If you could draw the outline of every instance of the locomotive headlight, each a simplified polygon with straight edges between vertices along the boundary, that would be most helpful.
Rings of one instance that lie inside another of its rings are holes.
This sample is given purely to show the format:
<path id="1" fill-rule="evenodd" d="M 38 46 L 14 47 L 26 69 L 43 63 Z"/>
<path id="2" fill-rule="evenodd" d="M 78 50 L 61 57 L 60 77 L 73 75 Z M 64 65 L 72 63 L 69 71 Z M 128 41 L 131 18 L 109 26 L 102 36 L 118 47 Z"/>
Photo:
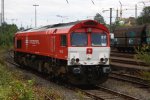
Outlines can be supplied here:
<path id="1" fill-rule="evenodd" d="M 79 60 L 80 56 L 79 58 L 79 53 L 70 53 L 70 58 L 69 56 L 70 60 L 70 64 L 73 65 L 79 65 Z"/>
<path id="2" fill-rule="evenodd" d="M 109 61 L 108 60 L 108 58 L 105 58 L 105 62 Z"/>
<path id="3" fill-rule="evenodd" d="M 100 62 L 104 62 L 104 58 L 102 58 L 101 57 Z"/>
<path id="4" fill-rule="evenodd" d="M 79 63 L 80 59 L 78 58 L 76 58 L 76 62 Z"/>
<path id="5" fill-rule="evenodd" d="M 75 58 L 72 58 L 71 60 L 71 64 L 75 64 Z"/>
<path id="6" fill-rule="evenodd" d="M 108 60 L 108 58 L 100 58 L 100 64 L 106 64 Z"/>

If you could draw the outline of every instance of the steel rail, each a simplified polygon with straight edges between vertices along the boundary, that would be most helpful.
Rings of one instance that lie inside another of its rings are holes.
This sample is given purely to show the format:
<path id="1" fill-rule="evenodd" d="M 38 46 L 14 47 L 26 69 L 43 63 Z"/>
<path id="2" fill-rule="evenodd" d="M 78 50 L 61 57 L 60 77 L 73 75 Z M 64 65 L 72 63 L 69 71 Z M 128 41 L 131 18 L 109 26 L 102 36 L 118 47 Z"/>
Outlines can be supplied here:
<path id="1" fill-rule="evenodd" d="M 109 78 L 115 79 L 121 81 L 128 82 L 134 84 L 141 85 L 141 86 L 146 88 L 150 88 L 150 83 L 148 83 L 148 81 L 141 78 L 129 75 L 125 74 L 121 74 L 113 72 L 109 75 Z"/>
<path id="2" fill-rule="evenodd" d="M 72 90 L 79 92 L 80 90 L 81 93 L 86 95 L 94 99 L 95 100 L 108 100 L 106 99 L 113 100 L 117 100 L 115 99 L 124 100 L 140 100 L 138 98 L 130 96 L 129 95 L 114 91 L 110 89 L 106 88 L 102 86 L 96 86 L 97 88 L 93 90 L 94 89 L 90 90 L 86 90 L 79 88 L 72 88 Z"/>

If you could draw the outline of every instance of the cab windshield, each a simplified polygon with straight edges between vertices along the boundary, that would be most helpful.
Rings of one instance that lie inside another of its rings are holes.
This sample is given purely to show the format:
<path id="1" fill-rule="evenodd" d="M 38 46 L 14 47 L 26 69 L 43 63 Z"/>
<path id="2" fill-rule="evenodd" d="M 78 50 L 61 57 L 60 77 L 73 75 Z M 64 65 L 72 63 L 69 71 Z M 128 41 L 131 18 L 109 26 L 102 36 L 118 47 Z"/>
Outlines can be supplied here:
<path id="1" fill-rule="evenodd" d="M 86 33 L 75 33 L 77 32 L 71 34 L 71 46 L 87 46 L 88 37 Z"/>
<path id="2" fill-rule="evenodd" d="M 106 34 L 102 33 L 91 33 L 91 45 L 94 46 L 107 46 L 107 38 Z"/>

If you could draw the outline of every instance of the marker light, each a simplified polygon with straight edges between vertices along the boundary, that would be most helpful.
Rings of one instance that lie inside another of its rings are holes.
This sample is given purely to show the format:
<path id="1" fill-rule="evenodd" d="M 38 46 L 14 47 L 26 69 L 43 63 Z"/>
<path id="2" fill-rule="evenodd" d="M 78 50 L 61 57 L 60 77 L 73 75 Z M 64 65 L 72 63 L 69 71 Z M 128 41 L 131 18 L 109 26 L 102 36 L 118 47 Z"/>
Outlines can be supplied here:
<path id="1" fill-rule="evenodd" d="M 78 63 L 80 61 L 79 58 L 76 58 L 76 62 Z"/>

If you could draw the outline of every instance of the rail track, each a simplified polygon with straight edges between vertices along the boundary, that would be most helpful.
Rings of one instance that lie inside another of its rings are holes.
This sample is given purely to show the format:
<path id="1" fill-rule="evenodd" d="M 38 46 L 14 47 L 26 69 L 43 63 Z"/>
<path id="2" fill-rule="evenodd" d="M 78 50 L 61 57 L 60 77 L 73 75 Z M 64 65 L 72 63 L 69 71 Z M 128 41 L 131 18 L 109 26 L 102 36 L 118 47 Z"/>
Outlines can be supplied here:
<path id="1" fill-rule="evenodd" d="M 135 54 L 130 54 L 132 53 L 128 54 L 130 53 L 122 53 L 114 51 L 111 52 L 111 58 L 110 56 L 111 63 L 110 63 L 113 70 L 125 70 L 123 71 L 134 73 L 142 71 L 150 71 L 150 69 L 149 65 L 145 64 L 144 62 L 137 59 L 135 59 Z"/>
<path id="2" fill-rule="evenodd" d="M 116 51 L 111 51 L 111 56 L 117 56 L 127 58 L 134 58 L 134 55 L 136 54 L 132 54 L 130 53 L 131 54 L 125 53 L 120 53 Z"/>
<path id="3" fill-rule="evenodd" d="M 106 88 L 102 86 L 96 86 L 94 87 L 93 87 L 89 89 L 88 90 L 89 87 L 85 89 L 81 88 L 76 88 L 73 90 L 79 91 L 86 95 L 87 95 L 95 100 L 140 100 L 138 98 L 130 96 L 129 95 L 114 91 L 110 89 Z"/>
<path id="4" fill-rule="evenodd" d="M 138 98 L 134 97 L 121 93 L 117 92 L 101 86 L 96 86 L 89 89 L 89 87 L 88 87 L 85 89 L 84 89 L 81 87 L 72 86 L 72 84 L 70 87 L 70 85 L 65 88 L 67 88 L 71 89 L 71 90 L 79 92 L 79 91 L 88 96 L 96 100 L 139 100 Z M 10 58 L 6 59 L 6 63 L 7 62 L 15 66 L 19 67 L 21 66 L 17 64 L 11 59 L 13 59 L 13 55 L 10 51 L 9 53 L 9 57 Z M 52 100 L 52 99 L 46 92 L 45 94 L 44 92 L 45 100 Z"/>
<path id="5" fill-rule="evenodd" d="M 142 78 L 137 77 L 132 75 L 127 74 L 123 74 L 116 72 L 112 72 L 109 77 L 109 78 L 121 81 L 126 82 L 132 83 L 133 84 L 138 85 L 142 88 L 150 88 L 150 83 L 146 80 Z"/>
<path id="6" fill-rule="evenodd" d="M 150 71 L 150 68 L 148 67 L 147 66 L 144 62 L 134 59 L 134 55 L 136 54 L 120 53 L 112 51 L 111 54 L 111 61 L 112 67 L 114 71 L 110 74 L 109 78 L 121 81 L 128 82 L 133 84 L 140 85 L 140 87 L 146 88 L 150 88 L 150 85 L 148 81 L 138 77 L 137 77 L 136 73 L 137 74 L 142 71 L 142 72 L 145 71 Z M 120 71 L 123 71 L 123 73 L 120 73 Z M 129 73 L 127 74 L 122 74 L 124 73 Z"/>

